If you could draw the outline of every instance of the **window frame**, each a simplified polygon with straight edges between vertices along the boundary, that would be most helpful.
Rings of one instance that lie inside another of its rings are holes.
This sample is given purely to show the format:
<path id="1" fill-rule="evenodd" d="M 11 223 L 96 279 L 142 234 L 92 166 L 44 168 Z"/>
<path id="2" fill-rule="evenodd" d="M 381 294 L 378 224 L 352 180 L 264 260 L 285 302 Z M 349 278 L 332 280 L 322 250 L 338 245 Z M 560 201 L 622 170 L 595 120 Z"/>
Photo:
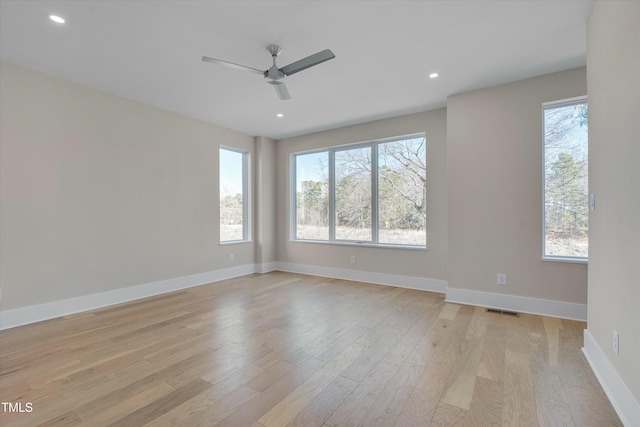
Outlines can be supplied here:
<path id="1" fill-rule="evenodd" d="M 427 250 L 427 234 L 425 222 L 424 245 L 379 243 L 379 215 L 378 148 L 381 144 L 417 138 L 425 138 L 425 167 L 427 163 L 427 140 L 426 131 L 410 134 L 361 142 L 331 146 L 291 153 L 289 157 L 290 170 L 289 225 L 289 241 L 295 243 L 307 243 L 369 247 L 417 250 Z M 371 151 L 371 240 L 367 241 L 336 239 L 336 209 L 335 152 L 368 147 Z M 328 152 L 328 171 L 329 235 L 327 240 L 297 239 L 297 167 L 296 156 Z M 428 177 L 428 169 L 424 173 Z"/>
<path id="2" fill-rule="evenodd" d="M 541 234 L 542 238 L 542 254 L 541 261 L 584 264 L 588 264 L 589 257 L 550 255 L 546 255 L 546 233 L 547 229 L 546 220 L 546 201 L 547 197 L 546 190 L 546 134 L 545 111 L 556 108 L 560 108 L 580 104 L 587 104 L 588 109 L 588 95 L 581 96 L 546 102 L 542 103 L 541 113 L 542 129 L 542 135 L 541 139 L 542 147 L 542 185 L 541 189 L 542 197 L 542 230 Z M 589 201 L 587 201 L 587 216 L 590 211 Z M 587 165 L 590 164 L 587 157 Z"/>
<path id="3" fill-rule="evenodd" d="M 250 189 L 251 191 L 250 180 L 251 176 L 250 171 L 251 153 L 247 150 L 225 145 L 220 145 L 218 152 L 219 154 L 218 163 L 219 186 L 218 209 L 220 209 L 221 191 L 221 170 L 220 166 L 221 156 L 221 151 L 223 150 L 237 153 L 242 155 L 242 213 L 243 229 L 242 238 L 233 240 L 222 240 L 221 225 L 222 227 L 221 216 L 219 213 L 219 244 L 222 246 L 243 243 L 250 243 L 252 238 L 251 233 L 251 206 Z"/>

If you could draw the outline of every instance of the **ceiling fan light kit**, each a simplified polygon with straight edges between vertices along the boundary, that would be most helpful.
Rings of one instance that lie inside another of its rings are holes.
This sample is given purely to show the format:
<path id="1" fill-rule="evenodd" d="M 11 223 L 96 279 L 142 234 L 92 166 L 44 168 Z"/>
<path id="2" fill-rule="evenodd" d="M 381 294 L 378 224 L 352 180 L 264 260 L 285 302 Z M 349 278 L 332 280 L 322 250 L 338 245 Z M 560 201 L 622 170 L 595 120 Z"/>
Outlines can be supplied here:
<path id="1" fill-rule="evenodd" d="M 263 75 L 266 82 L 274 86 L 276 92 L 281 100 L 285 100 L 290 99 L 290 95 L 284 83 L 285 76 L 286 77 L 336 57 L 331 50 L 327 49 L 299 60 L 281 68 L 277 68 L 276 59 L 282 51 L 282 48 L 276 45 L 269 45 L 266 50 L 271 54 L 273 62 L 272 66 L 268 69 L 264 71 L 254 68 L 245 66 L 222 60 L 203 56 L 202 61 L 214 63 L 238 70 L 241 70 Z"/>

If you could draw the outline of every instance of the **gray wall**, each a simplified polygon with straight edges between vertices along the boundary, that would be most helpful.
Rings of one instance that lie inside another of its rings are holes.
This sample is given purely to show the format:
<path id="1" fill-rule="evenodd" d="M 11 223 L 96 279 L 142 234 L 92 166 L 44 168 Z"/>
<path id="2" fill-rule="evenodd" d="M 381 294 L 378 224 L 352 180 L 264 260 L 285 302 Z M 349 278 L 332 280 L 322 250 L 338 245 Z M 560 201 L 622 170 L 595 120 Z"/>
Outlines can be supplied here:
<path id="1" fill-rule="evenodd" d="M 588 280 L 588 329 L 637 401 L 640 400 L 640 122 L 640 1 L 597 1 L 588 22 L 588 52 L 590 191 L 596 195 L 596 210 L 590 214 L 590 256 Z M 612 329 L 620 333 L 620 354 L 616 355 L 612 350 Z"/>
<path id="2" fill-rule="evenodd" d="M 262 137 L 257 137 L 256 141 L 255 172 L 255 231 L 254 235 L 256 244 L 256 264 L 266 264 L 276 262 L 275 235 L 276 237 L 275 202 L 276 195 L 275 188 L 275 171 L 276 167 L 275 158 L 275 141 Z"/>

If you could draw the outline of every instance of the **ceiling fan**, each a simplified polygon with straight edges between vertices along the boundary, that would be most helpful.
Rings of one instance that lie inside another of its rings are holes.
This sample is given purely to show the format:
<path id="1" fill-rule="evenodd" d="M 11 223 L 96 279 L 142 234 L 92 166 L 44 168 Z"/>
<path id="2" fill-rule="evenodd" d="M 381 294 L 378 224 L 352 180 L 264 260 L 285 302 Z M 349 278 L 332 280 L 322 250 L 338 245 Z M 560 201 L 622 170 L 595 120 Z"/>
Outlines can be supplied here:
<path id="1" fill-rule="evenodd" d="M 271 55 L 273 60 L 273 65 L 268 69 L 264 71 L 254 68 L 237 64 L 230 62 L 205 56 L 202 57 L 202 61 L 214 63 L 235 69 L 247 71 L 263 75 L 266 82 L 274 86 L 277 93 L 281 100 L 287 100 L 291 98 L 284 82 L 285 77 L 332 59 L 336 57 L 331 50 L 327 49 L 314 54 L 292 63 L 279 69 L 276 64 L 276 59 L 283 49 L 276 45 L 270 45 L 266 48 Z"/>

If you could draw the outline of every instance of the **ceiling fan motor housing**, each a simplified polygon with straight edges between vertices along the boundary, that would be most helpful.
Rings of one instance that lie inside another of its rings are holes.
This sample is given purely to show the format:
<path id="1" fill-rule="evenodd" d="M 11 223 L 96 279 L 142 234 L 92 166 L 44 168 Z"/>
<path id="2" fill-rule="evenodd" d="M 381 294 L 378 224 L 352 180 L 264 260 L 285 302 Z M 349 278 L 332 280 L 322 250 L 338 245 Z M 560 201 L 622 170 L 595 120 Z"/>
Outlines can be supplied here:
<path id="1" fill-rule="evenodd" d="M 272 84 L 278 84 L 282 83 L 285 77 L 284 73 L 280 70 L 274 65 L 264 72 L 265 80 L 267 83 Z"/>

